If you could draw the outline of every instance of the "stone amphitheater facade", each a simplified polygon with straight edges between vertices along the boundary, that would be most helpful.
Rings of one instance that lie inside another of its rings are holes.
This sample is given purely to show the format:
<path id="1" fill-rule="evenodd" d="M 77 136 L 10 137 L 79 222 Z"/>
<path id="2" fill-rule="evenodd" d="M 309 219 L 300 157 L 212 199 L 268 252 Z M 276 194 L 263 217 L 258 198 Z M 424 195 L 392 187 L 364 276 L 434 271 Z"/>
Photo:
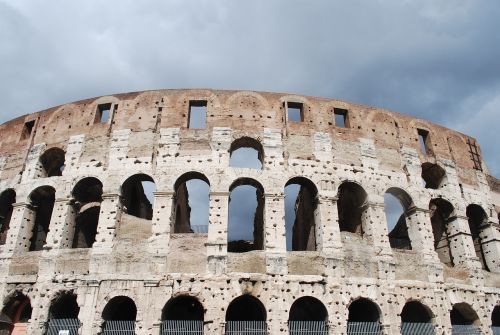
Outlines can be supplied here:
<path id="1" fill-rule="evenodd" d="M 2 221 L 0 256 L 0 296 L 2 304 L 0 323 L 5 334 L 45 334 L 52 318 L 78 318 L 78 334 L 100 334 L 106 321 L 133 319 L 136 335 L 159 335 L 164 321 L 175 310 L 179 319 L 202 318 L 204 334 L 224 334 L 230 321 L 264 319 L 267 334 L 289 334 L 289 321 L 320 317 L 332 334 L 347 334 L 348 322 L 379 322 L 382 334 L 400 334 L 403 322 L 429 322 L 439 334 L 451 334 L 454 324 L 474 325 L 484 334 L 492 334 L 492 326 L 498 326 L 500 299 L 500 182 L 489 174 L 476 139 L 423 120 L 377 108 L 331 99 L 276 93 L 200 89 L 192 90 L 159 90 L 105 96 L 62 105 L 14 119 L 0 126 L 0 217 Z M 256 186 L 259 204 L 254 217 L 254 241 L 228 242 L 228 213 L 230 193 L 239 184 Z M 184 183 L 193 178 L 209 183 L 209 222 L 206 231 L 194 232 L 189 226 L 189 214 Z M 292 182 L 301 186 L 296 206 L 292 248 L 287 248 L 286 240 L 284 187 Z M 231 152 L 245 146 L 257 150 L 261 169 L 230 167 Z M 384 195 L 389 192 L 399 200 L 405 211 L 393 232 L 388 230 L 384 208 Z M 194 129 L 190 124 L 192 106 L 205 110 L 205 125 Z M 149 202 L 141 192 L 142 181 L 155 181 L 154 201 Z"/>

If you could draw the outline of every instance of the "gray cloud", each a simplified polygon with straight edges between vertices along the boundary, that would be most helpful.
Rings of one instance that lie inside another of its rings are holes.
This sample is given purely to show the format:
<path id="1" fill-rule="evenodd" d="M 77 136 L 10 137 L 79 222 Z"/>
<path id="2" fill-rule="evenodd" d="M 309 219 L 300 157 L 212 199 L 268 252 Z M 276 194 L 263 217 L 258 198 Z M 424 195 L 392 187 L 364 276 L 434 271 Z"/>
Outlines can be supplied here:
<path id="1" fill-rule="evenodd" d="M 405 1 L 394 0 L 330 2 L 276 1 L 238 2 L 229 0 L 217 1 L 92 1 L 79 2 L 49 1 L 40 2 L 24 0 L 9 2 L 0 0 L 0 93 L 0 122 L 31 112 L 79 99 L 119 92 L 160 88 L 199 87 L 264 90 L 332 97 L 386 108 L 430 120 L 462 131 L 478 138 L 492 173 L 500 176 L 500 160 L 494 148 L 493 124 L 498 123 L 500 87 L 500 46 L 497 33 L 500 29 L 500 3 L 492 1 L 443 0 Z"/>

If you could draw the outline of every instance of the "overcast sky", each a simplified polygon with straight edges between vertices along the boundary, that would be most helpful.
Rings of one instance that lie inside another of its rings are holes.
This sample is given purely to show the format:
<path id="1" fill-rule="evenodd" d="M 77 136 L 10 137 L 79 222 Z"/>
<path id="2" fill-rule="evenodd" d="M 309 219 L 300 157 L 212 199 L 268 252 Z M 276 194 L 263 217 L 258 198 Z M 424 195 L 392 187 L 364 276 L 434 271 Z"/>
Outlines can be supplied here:
<path id="1" fill-rule="evenodd" d="M 286 92 L 342 99 L 376 106 L 427 119 L 477 137 L 493 175 L 500 176 L 500 156 L 495 145 L 500 116 L 500 1 L 425 0 L 413 1 L 396 0 L 336 1 L 214 1 L 79 1 L 0 1 L 0 123 L 20 115 L 80 99 L 121 92 L 162 88 L 200 88 L 241 89 Z"/>

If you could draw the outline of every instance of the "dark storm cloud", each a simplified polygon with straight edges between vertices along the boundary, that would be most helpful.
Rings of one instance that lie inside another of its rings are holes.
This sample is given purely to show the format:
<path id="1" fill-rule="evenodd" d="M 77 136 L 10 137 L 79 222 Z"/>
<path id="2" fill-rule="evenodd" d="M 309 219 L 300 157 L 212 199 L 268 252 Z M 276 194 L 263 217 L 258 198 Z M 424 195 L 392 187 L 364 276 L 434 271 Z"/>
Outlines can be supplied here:
<path id="1" fill-rule="evenodd" d="M 492 124 L 498 124 L 500 103 L 500 44 L 497 39 L 500 28 L 500 2 L 455 0 L 412 1 L 390 0 L 368 1 L 211 1 L 81 1 L 20 1 L 4 2 L 0 1 L 0 122 L 44 108 L 84 98 L 112 93 L 159 88 L 201 87 L 264 90 L 331 97 L 373 105 L 431 120 L 464 132 L 478 138 L 493 174 L 500 175 L 500 159 L 494 147 L 496 138 Z"/>

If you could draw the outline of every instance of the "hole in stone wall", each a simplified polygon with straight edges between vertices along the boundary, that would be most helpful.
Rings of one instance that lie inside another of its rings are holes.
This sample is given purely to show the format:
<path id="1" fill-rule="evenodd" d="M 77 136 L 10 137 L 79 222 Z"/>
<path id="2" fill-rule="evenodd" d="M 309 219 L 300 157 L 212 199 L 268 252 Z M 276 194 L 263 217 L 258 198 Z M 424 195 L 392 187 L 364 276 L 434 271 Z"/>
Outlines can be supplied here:
<path id="1" fill-rule="evenodd" d="M 170 299 L 164 307 L 162 311 L 162 320 L 204 320 L 204 310 L 202 305 L 196 298 L 188 296 L 181 296 L 174 298 Z"/>
<path id="2" fill-rule="evenodd" d="M 135 321 L 137 312 L 136 306 L 133 300 L 127 297 L 123 296 L 118 296 L 111 299 L 106 305 L 102 313 L 103 320 L 108 321 L 116 321 L 120 320 L 127 321 Z"/>
<path id="3" fill-rule="evenodd" d="M 208 179 L 203 174 L 195 172 L 191 172 L 183 175 L 177 180 L 174 186 L 175 192 L 175 201 L 173 209 L 175 210 L 175 221 L 173 229 L 173 233 L 208 233 L 209 203 L 209 196 L 210 188 Z"/>
<path id="4" fill-rule="evenodd" d="M 234 182 L 230 189 L 228 224 L 228 252 L 245 252 L 253 250 L 263 250 L 263 244 L 264 238 L 263 234 L 264 210 L 263 188 L 257 181 L 247 178 L 242 178 Z"/>
<path id="5" fill-rule="evenodd" d="M 242 296 L 235 298 L 229 305 L 227 309 L 226 316 L 226 321 L 266 321 L 266 310 L 263 304 L 256 298 L 250 295 L 242 295 Z"/>
<path id="6" fill-rule="evenodd" d="M 78 319 L 78 316 L 80 308 L 79 308 L 76 295 L 69 293 L 64 293 L 57 297 L 52 303 L 49 309 L 49 319 Z"/>
<path id="7" fill-rule="evenodd" d="M 29 251 L 37 251 L 42 249 L 46 242 L 46 238 L 49 231 L 50 222 L 55 200 L 55 190 L 49 186 L 43 186 L 34 190 L 29 197 L 31 204 L 33 207 L 34 221 L 32 233 L 30 240 L 30 244 Z"/>
<path id="8" fill-rule="evenodd" d="M 441 262 L 449 266 L 453 266 L 453 259 L 450 247 L 448 228 L 449 222 L 453 220 L 454 207 L 449 202 L 440 198 L 430 200 L 429 208 L 434 239 L 434 247 Z"/>
<path id="9" fill-rule="evenodd" d="M 425 188 L 436 189 L 440 188 L 444 182 L 445 176 L 445 171 L 443 168 L 436 164 L 426 162 L 422 164 L 422 169 L 421 176 L 425 184 Z"/>
<path id="10" fill-rule="evenodd" d="M 236 167 L 245 168 L 262 169 L 263 167 L 263 163 L 264 153 L 263 148 L 260 142 L 252 138 L 246 137 L 242 137 L 232 142 L 229 152 L 230 152 L 230 158 L 229 167 Z"/>
<path id="11" fill-rule="evenodd" d="M 493 310 L 491 317 L 492 326 L 495 327 L 500 327 L 500 306 L 495 306 L 495 307 Z"/>
<path id="12" fill-rule="evenodd" d="M 57 148 L 50 148 L 43 153 L 40 157 L 40 162 L 42 166 L 43 170 L 43 177 L 61 176 L 65 166 L 65 153 L 63 149 Z"/>
<path id="13" fill-rule="evenodd" d="M 30 299 L 26 296 L 18 292 L 14 296 L 9 299 L 2 311 L 0 315 L 0 332 L 5 330 L 5 334 L 11 334 L 12 329 L 15 324 L 26 323 L 30 320 L 32 312 L 32 308 L 30 303 Z"/>
<path id="14" fill-rule="evenodd" d="M 406 220 L 406 212 L 414 205 L 409 195 L 404 191 L 398 188 L 389 188 L 384 195 L 385 211 L 388 227 L 390 244 L 392 248 L 411 250 L 411 243 L 408 232 L 408 228 Z"/>
<path id="15" fill-rule="evenodd" d="M 431 147 L 429 132 L 427 130 L 421 129 L 417 129 L 418 137 L 421 153 L 424 155 L 432 154 Z"/>
<path id="16" fill-rule="evenodd" d="M 287 247 L 287 251 L 303 251 L 307 250 L 312 251 L 316 250 L 316 245 L 317 189 L 315 185 L 308 179 L 300 177 L 290 179 L 286 184 L 285 189 L 285 220 Z"/>
<path id="17" fill-rule="evenodd" d="M 379 309 L 377 305 L 373 302 L 365 298 L 361 298 L 352 302 L 349 307 L 348 318 L 348 322 L 379 322 L 380 318 Z"/>
<path id="18" fill-rule="evenodd" d="M 303 104 L 298 102 L 286 102 L 288 121 L 296 122 L 300 122 L 304 121 Z"/>
<path id="19" fill-rule="evenodd" d="M 95 123 L 107 123 L 109 120 L 111 115 L 112 103 L 105 103 L 103 104 L 99 104 L 97 107 L 96 114 Z"/>
<path id="20" fill-rule="evenodd" d="M 33 129 L 35 125 L 35 120 L 31 120 L 31 121 L 26 122 L 23 127 L 23 129 L 21 133 L 21 140 L 25 140 L 30 138 L 33 131 Z"/>
<path id="21" fill-rule="evenodd" d="M 341 128 L 345 128 L 349 127 L 347 115 L 348 115 L 348 110 L 339 108 L 334 108 L 334 112 L 335 126 Z"/>
<path id="22" fill-rule="evenodd" d="M 7 237 L 11 218 L 13 210 L 13 205 L 16 201 L 16 195 L 15 190 L 9 189 L 4 191 L 0 195 L 0 245 L 5 244 Z"/>
<path id="23" fill-rule="evenodd" d="M 453 308 L 450 314 L 451 325 L 480 325 L 479 318 L 475 311 L 473 310 L 471 306 L 465 303 L 460 303 L 453 305 Z"/>
<path id="24" fill-rule="evenodd" d="M 202 129 L 206 128 L 207 100 L 190 100 L 189 103 L 188 124 L 188 128 L 193 129 Z"/>
<path id="25" fill-rule="evenodd" d="M 96 238 L 100 210 L 102 199 L 102 184 L 97 178 L 89 177 L 81 180 L 77 183 L 72 192 L 74 199 L 73 207 L 75 214 L 75 229 L 72 246 L 74 248 L 91 248 Z"/>
<path id="26" fill-rule="evenodd" d="M 432 314 L 428 308 L 421 303 L 417 301 L 410 301 L 405 304 L 401 313 L 401 323 L 430 323 L 432 319 Z"/>
<path id="27" fill-rule="evenodd" d="M 124 213 L 140 218 L 150 220 L 152 219 L 153 207 L 154 200 L 155 184 L 153 180 L 150 176 L 143 174 L 137 174 L 130 177 L 123 183 L 121 192 L 123 209 Z"/>
<path id="28" fill-rule="evenodd" d="M 361 235 L 363 235 L 363 215 L 367 208 L 367 195 L 363 188 L 357 184 L 352 182 L 345 182 L 340 185 L 338 195 L 338 200 L 337 204 L 338 210 L 340 231 L 344 231 Z"/>
<path id="29" fill-rule="evenodd" d="M 483 225 L 487 223 L 488 218 L 486 213 L 482 207 L 476 204 L 472 204 L 466 207 L 466 214 L 468 221 L 469 227 L 473 241 L 475 252 L 482 265 L 483 269 L 488 270 L 488 267 L 486 261 L 482 244 L 481 233 L 482 228 L 483 230 Z"/>
<path id="30" fill-rule="evenodd" d="M 313 297 L 302 297 L 296 300 L 295 300 L 290 309 L 289 316 L 289 321 L 328 321 L 328 314 L 326 309 L 322 302 L 317 299 Z"/>

